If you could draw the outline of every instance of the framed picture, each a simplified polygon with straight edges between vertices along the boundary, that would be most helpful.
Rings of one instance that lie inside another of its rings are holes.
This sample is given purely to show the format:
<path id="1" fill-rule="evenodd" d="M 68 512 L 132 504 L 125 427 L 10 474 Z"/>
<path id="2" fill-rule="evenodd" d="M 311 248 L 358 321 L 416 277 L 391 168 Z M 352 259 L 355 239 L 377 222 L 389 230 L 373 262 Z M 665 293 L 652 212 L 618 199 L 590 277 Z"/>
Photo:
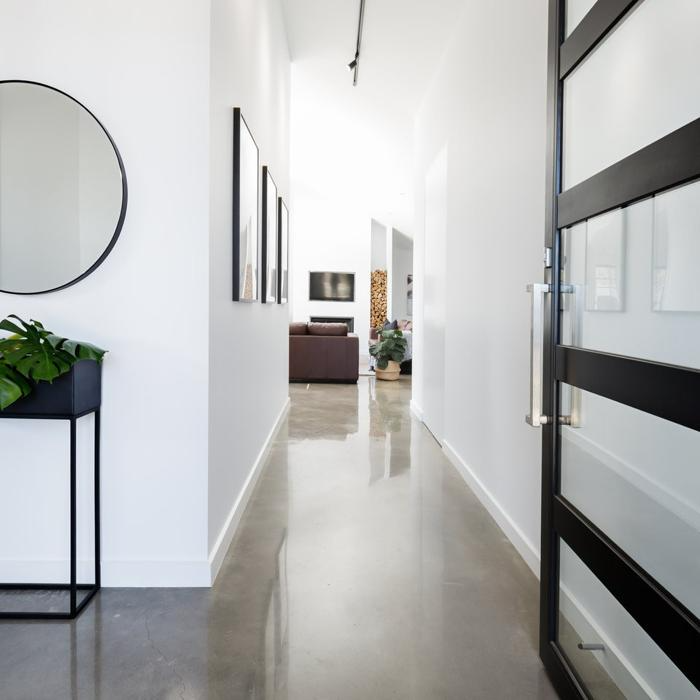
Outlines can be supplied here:
<path id="1" fill-rule="evenodd" d="M 407 294 L 406 305 L 407 315 L 410 319 L 412 317 L 413 309 L 413 274 L 407 274 Z"/>
<path id="2" fill-rule="evenodd" d="M 281 196 L 278 201 L 278 250 L 279 254 L 278 259 L 278 304 L 288 304 L 289 295 L 289 212 Z"/>
<path id="3" fill-rule="evenodd" d="M 273 303 L 277 302 L 278 238 L 278 195 L 276 185 L 267 166 L 263 166 L 262 179 L 262 257 L 261 296 L 263 303 Z"/>
<path id="4" fill-rule="evenodd" d="M 625 310 L 625 301 L 624 297 L 625 281 L 626 230 L 624 209 L 619 209 L 588 220 L 586 236 L 586 311 L 607 311 L 620 312 Z"/>
<path id="5" fill-rule="evenodd" d="M 259 149 L 239 108 L 234 108 L 233 203 L 233 301 L 254 302 L 258 297 L 258 197 Z"/>

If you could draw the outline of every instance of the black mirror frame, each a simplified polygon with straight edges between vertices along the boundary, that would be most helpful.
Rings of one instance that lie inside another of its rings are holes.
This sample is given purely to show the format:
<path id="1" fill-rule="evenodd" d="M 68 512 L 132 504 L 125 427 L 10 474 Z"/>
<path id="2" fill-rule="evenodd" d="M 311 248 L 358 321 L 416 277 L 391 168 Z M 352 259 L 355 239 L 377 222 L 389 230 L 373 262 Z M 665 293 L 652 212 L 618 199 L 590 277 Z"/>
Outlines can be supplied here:
<path id="1" fill-rule="evenodd" d="M 108 245 L 97 260 L 91 267 L 74 279 L 64 284 L 50 289 L 33 292 L 20 292 L 0 289 L 0 293 L 28 296 L 51 293 L 73 286 L 94 272 L 104 261 L 112 251 L 121 233 L 125 219 L 128 201 L 128 190 L 127 179 L 124 164 L 120 153 L 113 139 L 110 134 L 95 114 L 79 101 L 64 91 L 50 85 L 35 81 L 16 79 L 0 80 L 0 85 L 9 83 L 33 85 L 52 90 L 66 97 L 74 102 L 91 116 L 103 131 L 112 146 L 120 169 L 122 186 L 122 199 L 121 208 L 115 230 Z"/>

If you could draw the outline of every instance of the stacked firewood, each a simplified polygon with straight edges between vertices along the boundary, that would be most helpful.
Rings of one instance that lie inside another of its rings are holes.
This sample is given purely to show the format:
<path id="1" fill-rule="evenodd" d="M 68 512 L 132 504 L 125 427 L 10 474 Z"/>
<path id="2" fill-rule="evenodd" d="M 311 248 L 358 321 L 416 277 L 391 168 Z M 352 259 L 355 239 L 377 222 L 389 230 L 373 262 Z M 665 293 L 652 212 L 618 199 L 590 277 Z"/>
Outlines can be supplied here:
<path id="1" fill-rule="evenodd" d="M 371 328 L 377 328 L 382 326 L 387 318 L 387 271 L 378 269 L 371 272 L 371 306 L 370 310 Z"/>

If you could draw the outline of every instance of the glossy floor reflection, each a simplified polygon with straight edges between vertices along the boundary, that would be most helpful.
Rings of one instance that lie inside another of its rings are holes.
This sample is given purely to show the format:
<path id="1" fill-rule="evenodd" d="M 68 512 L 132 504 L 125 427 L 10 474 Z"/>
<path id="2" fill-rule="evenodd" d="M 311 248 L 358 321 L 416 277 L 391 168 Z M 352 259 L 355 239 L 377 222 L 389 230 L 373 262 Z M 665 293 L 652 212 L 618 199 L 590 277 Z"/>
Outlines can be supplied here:
<path id="1" fill-rule="evenodd" d="M 293 385 L 291 412 L 273 447 L 267 465 L 213 590 L 104 590 L 76 624 L 0 623 L 0 698 L 4 700 L 77 699 L 129 700 L 133 698 L 327 700 L 555 698 L 536 652 L 537 581 L 445 458 L 432 436 L 409 415 L 410 380 L 382 384 L 363 377 L 357 386 Z"/>

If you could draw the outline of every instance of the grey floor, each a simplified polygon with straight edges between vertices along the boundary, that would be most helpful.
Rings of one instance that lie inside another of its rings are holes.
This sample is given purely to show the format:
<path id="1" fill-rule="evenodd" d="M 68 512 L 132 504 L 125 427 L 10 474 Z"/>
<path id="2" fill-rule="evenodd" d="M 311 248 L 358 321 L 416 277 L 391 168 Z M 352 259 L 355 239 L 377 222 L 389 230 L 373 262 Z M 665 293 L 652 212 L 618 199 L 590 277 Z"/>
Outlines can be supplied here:
<path id="1" fill-rule="evenodd" d="M 76 623 L 0 623 L 0 700 L 261 699 L 311 700 L 460 699 L 521 700 L 556 697 L 538 660 L 536 638 L 538 595 L 536 579 L 446 459 L 429 432 L 409 415 L 410 379 L 392 383 L 362 377 L 358 386 L 292 385 L 292 410 L 272 449 L 267 465 L 214 589 L 105 589 Z"/>

